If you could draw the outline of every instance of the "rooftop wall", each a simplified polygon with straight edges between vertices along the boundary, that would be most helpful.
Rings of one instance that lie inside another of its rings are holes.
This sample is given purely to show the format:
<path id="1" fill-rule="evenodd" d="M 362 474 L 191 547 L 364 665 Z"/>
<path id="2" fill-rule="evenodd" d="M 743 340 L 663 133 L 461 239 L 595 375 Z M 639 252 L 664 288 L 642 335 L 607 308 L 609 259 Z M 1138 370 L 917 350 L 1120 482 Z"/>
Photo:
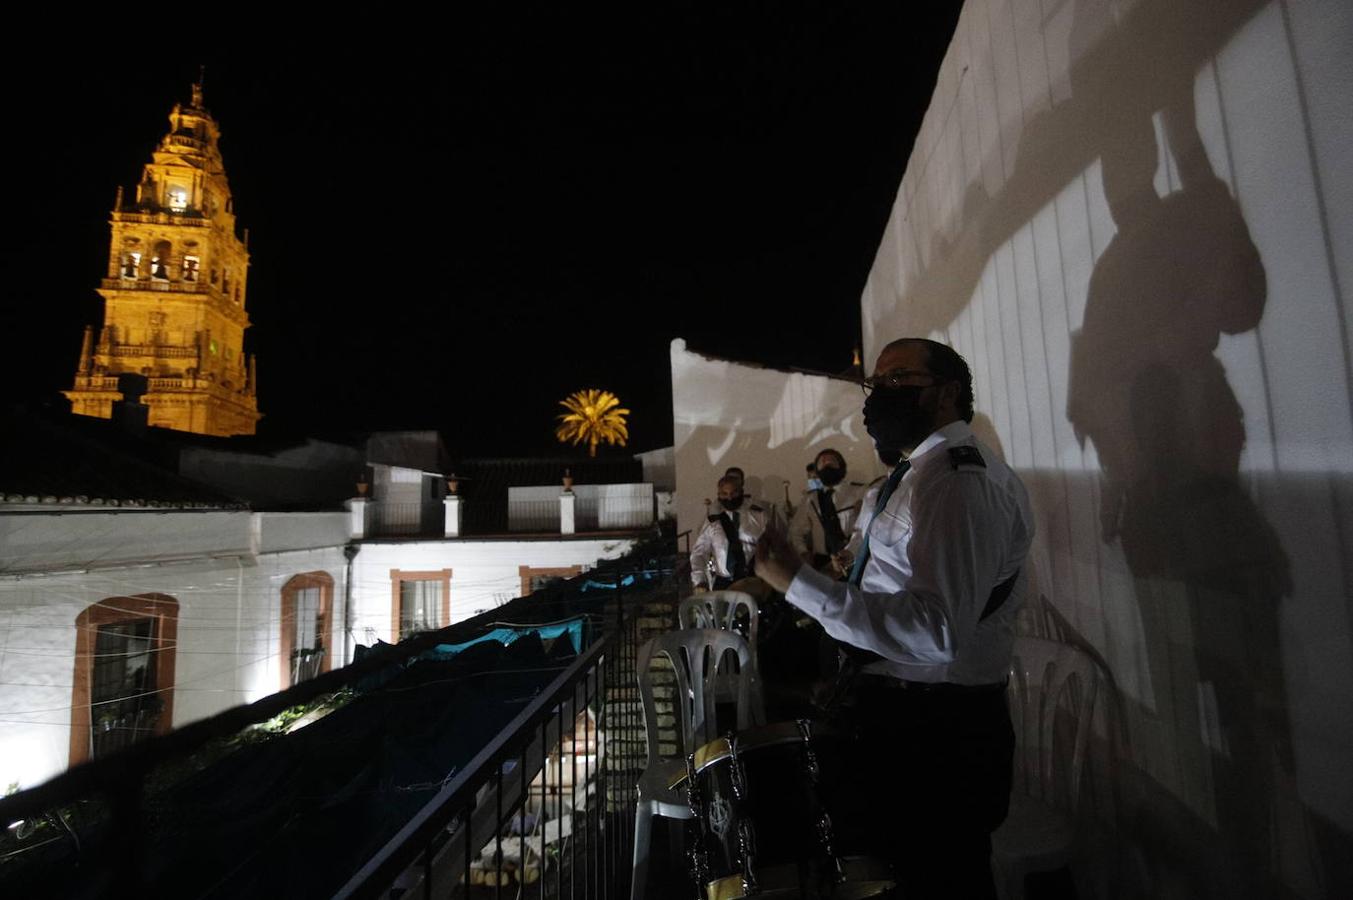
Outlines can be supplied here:
<path id="1" fill-rule="evenodd" d="M 1347 876 L 1353 827 L 1353 642 L 1348 598 L 1353 595 L 1353 324 L 1347 287 L 1353 282 L 1353 126 L 1353 7 L 1341 2 L 968 0 L 943 66 L 861 302 L 868 363 L 892 337 L 928 336 L 953 344 L 974 366 L 977 405 L 1035 496 L 1039 533 L 1035 556 L 1037 587 L 1107 659 L 1124 700 L 1131 745 L 1122 770 L 1146 863 L 1137 890 L 1159 896 L 1318 896 Z"/>
<path id="2" fill-rule="evenodd" d="M 706 516 L 705 498 L 715 498 L 718 478 L 732 465 L 744 469 L 748 494 L 762 501 L 776 504 L 783 514 L 786 497 L 798 505 L 806 488 L 805 466 L 823 449 L 834 448 L 846 456 L 850 479 L 867 482 L 883 472 L 863 425 L 861 387 L 848 380 L 784 371 L 706 357 L 686 349 L 685 340 L 675 339 L 671 346 L 678 531 L 699 530 Z"/>

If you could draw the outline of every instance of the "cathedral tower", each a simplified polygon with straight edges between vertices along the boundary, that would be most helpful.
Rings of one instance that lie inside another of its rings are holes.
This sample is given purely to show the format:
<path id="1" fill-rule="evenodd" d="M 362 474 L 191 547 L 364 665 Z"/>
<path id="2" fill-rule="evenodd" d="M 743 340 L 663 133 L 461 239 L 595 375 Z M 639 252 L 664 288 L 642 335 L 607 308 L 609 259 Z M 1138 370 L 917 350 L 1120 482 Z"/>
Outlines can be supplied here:
<path id="1" fill-rule="evenodd" d="M 110 418 L 114 401 L 122 400 L 117 376 L 129 373 L 147 376 L 147 389 L 143 401 L 149 408 L 149 425 L 217 436 L 253 434 L 258 420 L 254 360 L 243 353 L 243 339 L 250 322 L 245 311 L 248 257 L 246 229 L 243 242 L 237 235 L 233 204 L 220 152 L 218 125 L 203 105 L 202 84 L 193 85 L 190 105 L 175 105 L 169 117 L 170 129 L 145 167 L 131 203 L 119 188 L 111 218 L 112 232 L 107 275 L 98 289 L 106 304 L 102 332 L 87 327 L 72 391 L 66 391 L 77 414 Z"/>

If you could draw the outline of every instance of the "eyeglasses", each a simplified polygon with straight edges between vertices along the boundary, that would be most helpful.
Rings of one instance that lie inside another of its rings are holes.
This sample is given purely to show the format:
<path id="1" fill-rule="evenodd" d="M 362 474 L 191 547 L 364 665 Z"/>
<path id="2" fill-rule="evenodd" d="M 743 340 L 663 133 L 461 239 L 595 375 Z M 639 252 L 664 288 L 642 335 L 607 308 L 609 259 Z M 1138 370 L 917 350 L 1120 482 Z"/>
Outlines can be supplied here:
<path id="1" fill-rule="evenodd" d="M 895 390 L 908 386 L 923 387 L 928 387 L 943 383 L 947 380 L 928 372 L 921 372 L 902 369 L 896 369 L 885 373 L 863 379 L 860 384 L 863 393 L 867 395 L 876 388 Z M 931 379 L 928 384 L 918 384 L 910 379 L 925 378 Z"/>

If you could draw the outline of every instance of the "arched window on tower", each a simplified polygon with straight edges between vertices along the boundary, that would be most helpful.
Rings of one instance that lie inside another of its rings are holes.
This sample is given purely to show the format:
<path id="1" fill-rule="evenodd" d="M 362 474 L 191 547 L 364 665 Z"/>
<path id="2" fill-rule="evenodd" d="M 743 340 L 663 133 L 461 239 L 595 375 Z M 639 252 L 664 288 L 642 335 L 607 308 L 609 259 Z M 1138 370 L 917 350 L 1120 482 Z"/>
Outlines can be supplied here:
<path id="1" fill-rule="evenodd" d="M 221 286 L 222 292 L 228 295 L 230 286 L 230 271 L 228 267 L 223 267 L 221 278 Z"/>
<path id="2" fill-rule="evenodd" d="M 179 603 L 163 593 L 106 598 L 85 609 L 75 618 L 76 642 L 71 711 L 70 766 L 98 757 L 152 735 L 166 733 L 172 726 Z"/>
<path id="3" fill-rule="evenodd" d="M 173 211 L 181 212 L 186 209 L 188 201 L 188 192 L 186 188 L 178 185 L 171 185 L 168 190 L 167 194 L 168 198 L 168 205 Z"/>
<path id="4" fill-rule="evenodd" d="M 134 279 L 138 277 L 141 258 L 141 253 L 133 251 L 123 254 L 122 277 L 129 279 Z"/>
<path id="5" fill-rule="evenodd" d="M 199 279 L 200 261 L 197 256 L 184 256 L 182 266 L 182 280 L 186 282 L 197 282 Z"/>
<path id="6" fill-rule="evenodd" d="M 158 280 L 169 280 L 168 268 L 172 251 L 172 247 L 169 241 L 161 240 L 154 245 L 151 263 L 151 278 Z"/>

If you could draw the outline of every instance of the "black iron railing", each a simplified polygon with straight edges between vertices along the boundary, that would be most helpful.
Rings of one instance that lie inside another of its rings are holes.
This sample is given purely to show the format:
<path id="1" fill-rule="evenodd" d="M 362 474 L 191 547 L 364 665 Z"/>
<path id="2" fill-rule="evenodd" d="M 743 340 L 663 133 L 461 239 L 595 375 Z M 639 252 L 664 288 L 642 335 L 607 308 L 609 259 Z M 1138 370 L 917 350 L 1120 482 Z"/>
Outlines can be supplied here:
<path id="1" fill-rule="evenodd" d="M 626 600 L 626 581 L 652 570 L 614 571 L 614 616 L 599 637 L 395 835 L 359 869 L 335 896 L 340 898 L 487 897 L 490 890 L 495 897 L 610 898 L 628 897 L 638 762 L 616 748 L 643 729 L 639 704 L 633 699 L 638 613 Z M 665 567 L 662 586 L 670 587 L 675 571 Z"/>

